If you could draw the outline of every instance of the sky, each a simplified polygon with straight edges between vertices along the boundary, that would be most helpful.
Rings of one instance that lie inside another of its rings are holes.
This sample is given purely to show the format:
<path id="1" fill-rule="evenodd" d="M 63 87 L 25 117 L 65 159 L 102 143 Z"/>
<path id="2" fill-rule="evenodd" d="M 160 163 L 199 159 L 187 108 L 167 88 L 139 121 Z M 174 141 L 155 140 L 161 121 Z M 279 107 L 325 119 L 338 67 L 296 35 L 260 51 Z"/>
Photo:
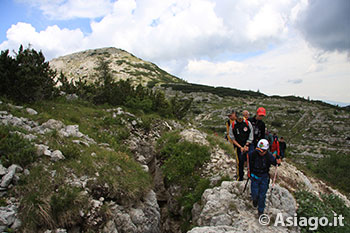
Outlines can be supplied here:
<path id="1" fill-rule="evenodd" d="M 0 0 L 0 50 L 17 51 L 21 43 L 25 47 L 30 44 L 32 48 L 43 52 L 47 60 L 72 53 L 94 48 L 113 47 L 123 49 L 144 60 L 152 62 L 168 72 L 191 83 L 229 87 L 244 90 L 259 91 L 268 95 L 277 95 L 286 96 L 291 95 L 338 104 L 342 106 L 350 104 L 350 0 L 344 0 L 124 0 Z"/>

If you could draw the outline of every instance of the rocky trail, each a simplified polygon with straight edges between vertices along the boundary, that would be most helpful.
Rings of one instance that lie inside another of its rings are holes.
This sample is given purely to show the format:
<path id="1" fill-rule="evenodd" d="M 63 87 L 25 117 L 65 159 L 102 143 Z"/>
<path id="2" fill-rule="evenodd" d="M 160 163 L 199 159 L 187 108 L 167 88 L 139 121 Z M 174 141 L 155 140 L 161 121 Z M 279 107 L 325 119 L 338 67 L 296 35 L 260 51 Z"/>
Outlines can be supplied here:
<path id="1" fill-rule="evenodd" d="M 174 121 L 163 121 L 155 124 L 150 131 L 145 131 L 136 127 L 137 122 L 132 122 L 127 125 L 131 132 L 131 136 L 125 141 L 135 158 L 141 165 L 143 169 L 151 174 L 155 185 L 139 202 L 131 205 L 125 205 L 108 200 L 102 196 L 98 200 L 89 195 L 89 202 L 92 207 L 86 217 L 92 225 L 102 224 L 101 219 L 97 214 L 104 204 L 108 205 L 111 210 L 110 217 L 101 232 L 153 232 L 180 232 L 179 222 L 168 218 L 167 209 L 175 208 L 174 199 L 177 189 L 165 188 L 161 171 L 158 165 L 156 157 L 156 141 L 161 135 L 161 130 L 170 131 L 174 129 L 180 130 L 180 134 L 183 139 L 191 142 L 206 145 L 210 144 L 206 139 L 208 135 L 192 127 L 182 125 Z M 258 222 L 257 211 L 253 206 L 250 197 L 250 184 L 244 193 L 242 193 L 245 182 L 234 181 L 236 163 L 234 157 L 218 146 L 212 148 L 209 162 L 205 164 L 202 175 L 210 179 L 211 183 L 215 184 L 224 176 L 229 177 L 232 181 L 224 181 L 218 186 L 205 190 L 200 201 L 193 206 L 192 213 L 192 223 L 196 226 L 188 232 L 193 233 L 211 232 L 215 233 L 228 232 L 300 232 L 298 228 L 278 226 L 274 226 L 272 218 L 270 224 L 263 226 Z M 271 216 L 275 216 L 279 213 L 286 217 L 294 217 L 298 205 L 292 194 L 295 190 L 306 189 L 318 195 L 322 193 L 333 193 L 342 198 L 349 207 L 350 201 L 342 194 L 328 186 L 323 182 L 317 179 L 308 177 L 290 163 L 284 161 L 278 169 L 277 181 L 272 194 L 269 190 L 266 200 L 267 207 L 265 213 Z M 79 125 L 65 125 L 60 121 L 51 119 L 41 124 L 24 117 L 17 117 L 6 111 L 0 111 L 0 123 L 25 129 L 29 134 L 24 134 L 19 132 L 15 132 L 32 141 L 38 136 L 54 130 L 58 131 L 58 136 L 68 138 L 72 136 L 77 139 L 73 142 L 87 146 L 96 143 L 93 139 L 79 131 Z M 19 200 L 8 195 L 8 191 L 16 186 L 21 177 L 29 174 L 31 171 L 14 164 L 7 168 L 0 165 L 0 175 L 1 179 L 0 192 L 0 197 L 6 197 L 7 205 L 0 208 L 0 233 L 9 227 L 15 230 L 20 227 L 21 221 L 18 216 Z M 53 163 L 57 161 L 65 159 L 64 155 L 59 151 L 44 144 L 36 144 L 38 156 L 48 156 Z M 86 182 L 92 177 L 67 178 L 67 182 L 82 188 L 88 193 Z M 119 109 L 109 110 L 115 115 L 122 115 L 126 117 L 131 114 Z M 37 114 L 34 109 L 24 109 L 18 106 L 11 107 L 21 109 L 29 114 Z M 78 230 L 69 231 L 65 229 L 56 230 L 56 232 L 78 232 Z M 108 148 L 109 144 L 99 144 L 100 147 Z M 46 233 L 55 232 L 54 229 L 47 229 Z M 271 177 L 276 168 L 271 168 Z"/>

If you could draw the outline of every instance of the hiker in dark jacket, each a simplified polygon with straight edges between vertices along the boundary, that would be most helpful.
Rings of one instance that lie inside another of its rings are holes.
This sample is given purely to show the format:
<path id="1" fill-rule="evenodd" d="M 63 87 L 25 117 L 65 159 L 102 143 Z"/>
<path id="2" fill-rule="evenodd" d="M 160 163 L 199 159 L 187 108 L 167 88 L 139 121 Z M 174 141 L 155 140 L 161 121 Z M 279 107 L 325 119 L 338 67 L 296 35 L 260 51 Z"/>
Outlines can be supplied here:
<path id="1" fill-rule="evenodd" d="M 287 147 L 286 142 L 285 142 L 283 137 L 281 137 L 279 142 L 280 150 L 280 154 L 282 158 L 282 160 L 285 156 L 285 151 Z"/>
<path id="2" fill-rule="evenodd" d="M 251 123 L 253 127 L 254 132 L 254 136 L 253 143 L 250 145 L 249 152 L 251 152 L 256 148 L 258 141 L 265 138 L 265 122 L 264 124 L 263 119 L 266 115 L 266 111 L 265 108 L 261 107 L 259 107 L 255 116 L 248 119 Z"/>
<path id="3" fill-rule="evenodd" d="M 246 153 L 248 152 L 250 144 L 252 143 L 253 137 L 253 128 L 251 124 L 248 120 L 244 119 L 243 118 L 242 113 L 238 112 L 236 112 L 236 119 L 231 125 L 229 133 L 229 136 L 235 148 L 236 154 L 237 176 L 237 180 L 239 181 L 243 181 L 244 171 L 244 163 L 246 160 Z"/>
<path id="4" fill-rule="evenodd" d="M 253 152 L 249 153 L 249 166 L 251 182 L 251 195 L 254 207 L 258 207 L 258 214 L 259 216 L 264 213 L 266 194 L 269 187 L 269 170 L 271 165 L 277 166 L 281 161 L 278 157 L 277 159 L 268 151 L 269 147 L 269 142 L 265 139 L 263 139 L 258 142 L 257 148 Z"/>

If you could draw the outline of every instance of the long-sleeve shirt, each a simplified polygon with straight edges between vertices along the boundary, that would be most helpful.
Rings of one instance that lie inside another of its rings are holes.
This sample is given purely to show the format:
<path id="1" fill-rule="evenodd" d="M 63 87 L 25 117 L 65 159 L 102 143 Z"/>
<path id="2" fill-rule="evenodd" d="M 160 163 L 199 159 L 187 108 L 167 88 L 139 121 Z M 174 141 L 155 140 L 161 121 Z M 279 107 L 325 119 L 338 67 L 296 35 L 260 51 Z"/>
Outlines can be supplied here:
<path id="1" fill-rule="evenodd" d="M 247 143 L 252 143 L 254 136 L 253 128 L 251 123 L 249 121 L 245 120 L 241 121 L 243 122 L 234 121 L 231 125 L 229 132 L 229 136 L 232 141 L 236 140 L 241 146 L 243 146 Z M 248 130 L 250 130 L 249 135 L 246 140 L 244 137 L 243 139 L 244 136 L 237 126 L 244 124 L 243 128 L 242 128 L 244 133 L 245 128 Z M 234 124 L 235 133 L 233 130 L 232 124 Z M 240 138 L 241 136 L 242 138 Z"/>
<path id="2" fill-rule="evenodd" d="M 234 120 L 228 119 L 225 124 L 226 126 L 226 130 L 227 140 L 231 143 L 233 143 L 231 138 L 230 137 L 229 133 L 232 122 L 234 122 Z"/>

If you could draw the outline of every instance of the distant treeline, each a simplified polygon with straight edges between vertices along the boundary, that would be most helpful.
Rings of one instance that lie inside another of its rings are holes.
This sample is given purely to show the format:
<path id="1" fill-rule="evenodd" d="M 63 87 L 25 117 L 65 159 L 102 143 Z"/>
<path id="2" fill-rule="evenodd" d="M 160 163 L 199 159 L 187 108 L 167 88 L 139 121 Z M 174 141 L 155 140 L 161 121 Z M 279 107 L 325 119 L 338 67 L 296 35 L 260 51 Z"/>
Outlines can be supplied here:
<path id="1" fill-rule="evenodd" d="M 217 95 L 221 97 L 250 97 L 259 98 L 264 97 L 276 99 L 280 99 L 290 101 L 296 101 L 309 102 L 316 103 L 323 106 L 332 108 L 341 109 L 341 107 L 326 103 L 322 101 L 316 100 L 311 100 L 296 96 L 279 96 L 275 95 L 271 96 L 268 96 L 258 91 L 250 91 L 240 90 L 232 88 L 222 87 L 214 87 L 205 85 L 188 83 L 182 83 L 184 84 L 176 83 L 169 83 L 160 85 L 165 88 L 171 88 L 175 91 L 180 91 L 184 93 L 198 92 L 202 92 L 209 93 Z M 350 109 L 350 106 L 342 108 L 345 109 Z"/>
<path id="2" fill-rule="evenodd" d="M 231 88 L 221 87 L 214 87 L 205 85 L 186 83 L 188 84 L 162 84 L 162 87 L 168 88 L 169 87 L 176 91 L 182 91 L 183 93 L 200 92 L 212 93 L 221 97 L 225 97 L 229 96 L 236 97 L 248 96 L 255 97 L 266 97 L 266 95 L 259 92 L 249 91 L 239 90 Z"/>
<path id="3" fill-rule="evenodd" d="M 275 96 L 270 96 L 270 98 L 279 99 L 281 99 L 291 101 L 296 101 L 309 102 L 318 104 L 326 107 L 338 109 L 340 109 L 343 107 L 341 107 L 334 105 L 318 100 L 314 100 L 306 99 L 302 97 L 292 96 L 281 96 L 273 95 Z M 344 107 L 345 110 L 347 108 L 345 107 Z"/>

